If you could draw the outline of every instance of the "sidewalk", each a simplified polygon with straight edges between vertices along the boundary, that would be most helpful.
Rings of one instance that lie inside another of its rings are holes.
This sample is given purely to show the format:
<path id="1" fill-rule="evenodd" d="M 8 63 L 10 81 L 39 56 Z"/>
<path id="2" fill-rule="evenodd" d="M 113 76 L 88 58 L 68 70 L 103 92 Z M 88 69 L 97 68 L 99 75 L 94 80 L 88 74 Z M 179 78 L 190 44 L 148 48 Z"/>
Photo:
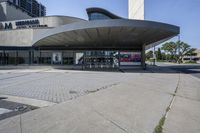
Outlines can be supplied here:
<path id="1" fill-rule="evenodd" d="M 178 74 L 146 73 L 141 73 L 140 76 L 133 74 L 132 80 L 124 82 L 101 91 L 80 97 L 74 100 L 69 101 L 49 107 L 40 109 L 18 116 L 5 120 L 0 122 L 0 132 L 5 133 L 17 133 L 22 131 L 24 133 L 42 133 L 46 132 L 51 133 L 63 133 L 70 132 L 83 133 L 96 132 L 94 133 L 110 132 L 114 133 L 121 132 L 134 132 L 147 133 L 152 132 L 160 119 L 163 115 L 172 98 L 171 92 L 172 94 L 176 87 L 178 79 Z"/>
<path id="2" fill-rule="evenodd" d="M 180 83 L 174 103 L 172 107 L 172 109 L 169 113 L 169 115 L 165 122 L 164 131 L 167 133 L 200 133 L 200 87 L 200 79 L 196 78 L 186 74 L 181 74 L 180 81 Z"/>
<path id="3" fill-rule="evenodd" d="M 70 101 L 44 108 L 43 108 L 14 117 L 5 120 L 0 122 L 0 133 L 63 133 L 69 132 L 78 133 L 152 133 L 157 125 L 159 121 L 166 112 L 166 110 L 170 103 L 173 97 L 173 94 L 177 86 L 179 75 L 178 73 L 165 73 L 160 70 L 159 73 L 149 73 L 151 72 L 137 74 L 130 73 L 133 77 L 131 80 L 122 82 L 106 89 L 91 93 Z M 173 106 L 165 123 L 164 131 L 168 133 L 179 132 L 184 133 L 184 131 L 190 132 L 195 131 L 199 131 L 199 102 L 199 81 L 194 80 L 191 76 L 186 75 L 181 75 L 181 84 L 178 90 L 178 95 Z M 181 123 L 183 119 L 183 115 L 188 116 L 188 122 L 192 122 L 193 127 L 184 125 L 186 122 Z M 185 104 L 180 103 L 180 99 L 184 97 L 194 99 L 190 102 L 185 102 Z M 176 122 L 173 115 L 177 116 L 180 121 Z M 183 126 L 188 130 L 176 130 Z M 180 106 L 187 110 L 177 110 Z M 195 87 L 189 91 L 188 91 L 187 87 Z M 189 86 L 191 81 L 194 86 Z M 176 115 L 177 111 L 180 116 Z M 190 103 L 194 102 L 194 104 Z M 195 128 L 195 130 L 191 130 Z"/>

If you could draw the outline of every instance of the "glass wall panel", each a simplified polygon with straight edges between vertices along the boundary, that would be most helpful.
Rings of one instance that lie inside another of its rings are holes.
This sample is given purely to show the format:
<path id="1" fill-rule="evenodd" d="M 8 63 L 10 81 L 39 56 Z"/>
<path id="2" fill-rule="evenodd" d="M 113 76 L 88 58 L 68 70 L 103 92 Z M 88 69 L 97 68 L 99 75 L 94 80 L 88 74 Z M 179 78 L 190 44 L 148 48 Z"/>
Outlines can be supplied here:
<path id="1" fill-rule="evenodd" d="M 6 51 L 7 55 L 8 55 L 7 59 L 8 59 L 7 63 L 10 65 L 12 65 L 17 64 L 16 60 L 17 62 L 16 55 L 17 54 L 16 51 Z"/>
<path id="2" fill-rule="evenodd" d="M 18 64 L 29 64 L 30 57 L 29 56 L 29 51 L 18 51 Z"/>
<path id="3" fill-rule="evenodd" d="M 50 51 L 41 51 L 39 58 L 39 62 L 42 64 L 51 64 L 52 62 L 52 52 Z"/>
<path id="4" fill-rule="evenodd" d="M 107 19 L 111 19 L 111 18 L 101 13 L 93 13 L 89 14 L 89 20 L 100 20 Z"/>
<path id="5" fill-rule="evenodd" d="M 63 65 L 73 65 L 74 63 L 74 58 L 73 51 L 64 51 L 63 54 Z"/>
<path id="6" fill-rule="evenodd" d="M 86 68 L 117 68 L 119 67 L 118 52 L 116 51 L 86 51 L 85 54 L 84 60 L 84 64 Z"/>

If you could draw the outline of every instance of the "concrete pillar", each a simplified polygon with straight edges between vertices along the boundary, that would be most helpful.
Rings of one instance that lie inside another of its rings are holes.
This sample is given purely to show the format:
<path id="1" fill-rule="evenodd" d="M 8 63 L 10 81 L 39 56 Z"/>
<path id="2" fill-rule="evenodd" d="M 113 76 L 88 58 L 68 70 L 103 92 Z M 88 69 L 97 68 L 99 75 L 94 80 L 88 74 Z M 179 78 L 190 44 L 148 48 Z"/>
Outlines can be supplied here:
<path id="1" fill-rule="evenodd" d="M 32 61 L 31 58 L 31 51 L 29 49 L 29 64 L 30 66 Z"/>
<path id="2" fill-rule="evenodd" d="M 76 55 L 74 49 L 73 51 L 73 68 L 72 69 L 76 68 L 75 67 L 76 61 Z"/>
<path id="3" fill-rule="evenodd" d="M 64 53 L 65 52 L 61 51 L 61 65 L 63 65 L 63 57 Z"/>
<path id="4" fill-rule="evenodd" d="M 118 61 L 119 65 L 118 63 L 119 66 L 118 66 L 120 70 L 121 62 L 120 63 L 121 58 L 120 51 L 118 51 Z"/>
<path id="5" fill-rule="evenodd" d="M 6 54 L 4 49 L 3 52 L 3 65 L 6 65 Z"/>
<path id="6" fill-rule="evenodd" d="M 142 46 L 142 68 L 145 69 L 146 69 L 146 65 L 145 61 L 146 61 L 145 48 L 146 45 L 144 43 Z"/>
<path id="7" fill-rule="evenodd" d="M 40 65 L 42 61 L 41 60 L 42 54 L 40 50 L 39 51 L 39 63 Z"/>
<path id="8" fill-rule="evenodd" d="M 34 50 L 32 50 L 32 64 L 34 64 Z"/>
<path id="9" fill-rule="evenodd" d="M 156 64 L 156 57 L 155 50 L 155 46 L 154 44 L 153 51 L 153 63 L 154 67 Z"/>
<path id="10" fill-rule="evenodd" d="M 15 65 L 18 65 L 18 51 L 16 51 L 15 58 Z"/>
<path id="11" fill-rule="evenodd" d="M 82 66 L 82 70 L 84 70 L 86 65 L 85 64 L 86 52 L 87 51 L 82 52 L 84 53 L 83 58 Z"/>

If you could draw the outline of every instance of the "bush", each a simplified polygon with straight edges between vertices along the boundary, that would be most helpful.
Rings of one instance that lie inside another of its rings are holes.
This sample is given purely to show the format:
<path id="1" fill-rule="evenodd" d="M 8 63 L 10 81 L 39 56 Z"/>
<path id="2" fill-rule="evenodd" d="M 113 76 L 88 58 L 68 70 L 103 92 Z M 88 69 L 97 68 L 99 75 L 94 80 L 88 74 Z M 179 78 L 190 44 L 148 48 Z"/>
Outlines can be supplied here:
<path id="1" fill-rule="evenodd" d="M 193 60 L 189 60 L 191 61 L 187 61 L 184 63 L 189 64 L 196 64 L 197 62 Z"/>

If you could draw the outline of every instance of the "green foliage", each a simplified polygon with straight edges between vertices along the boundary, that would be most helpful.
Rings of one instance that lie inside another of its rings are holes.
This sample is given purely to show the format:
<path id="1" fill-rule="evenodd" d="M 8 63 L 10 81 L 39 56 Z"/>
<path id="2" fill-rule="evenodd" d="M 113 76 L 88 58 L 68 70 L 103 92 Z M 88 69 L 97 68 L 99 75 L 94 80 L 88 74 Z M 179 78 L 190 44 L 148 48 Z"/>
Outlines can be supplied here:
<path id="1" fill-rule="evenodd" d="M 188 55 L 192 55 L 192 53 L 197 49 L 191 48 L 191 46 L 184 42 L 178 41 L 176 42 L 168 42 L 164 44 L 162 44 L 164 45 L 160 48 L 165 51 L 166 55 L 167 53 L 166 59 L 177 62 L 181 63 L 184 56 Z"/>
<path id="2" fill-rule="evenodd" d="M 164 52 L 160 53 L 162 54 L 162 60 L 167 60 L 167 56 Z"/>
<path id="3" fill-rule="evenodd" d="M 146 59 L 149 60 L 151 58 L 153 58 L 153 51 L 148 51 L 146 54 Z"/>
<path id="4" fill-rule="evenodd" d="M 168 42 L 164 44 L 163 45 L 161 49 L 165 51 L 166 53 L 170 53 L 172 55 L 176 54 L 178 49 L 178 45 L 174 42 Z"/>
<path id="5" fill-rule="evenodd" d="M 192 60 L 185 62 L 185 64 L 196 64 L 197 62 L 193 60 Z"/>
<path id="6" fill-rule="evenodd" d="M 154 130 L 154 132 L 152 133 L 163 133 L 163 126 L 165 122 L 165 117 L 164 116 L 160 119 L 159 123 Z"/>
<path id="7" fill-rule="evenodd" d="M 157 60 L 162 60 L 162 55 L 161 50 L 162 49 L 158 48 L 157 55 Z"/>
<path id="8" fill-rule="evenodd" d="M 151 58 L 147 60 L 150 62 L 154 62 L 156 60 L 152 58 Z"/>

